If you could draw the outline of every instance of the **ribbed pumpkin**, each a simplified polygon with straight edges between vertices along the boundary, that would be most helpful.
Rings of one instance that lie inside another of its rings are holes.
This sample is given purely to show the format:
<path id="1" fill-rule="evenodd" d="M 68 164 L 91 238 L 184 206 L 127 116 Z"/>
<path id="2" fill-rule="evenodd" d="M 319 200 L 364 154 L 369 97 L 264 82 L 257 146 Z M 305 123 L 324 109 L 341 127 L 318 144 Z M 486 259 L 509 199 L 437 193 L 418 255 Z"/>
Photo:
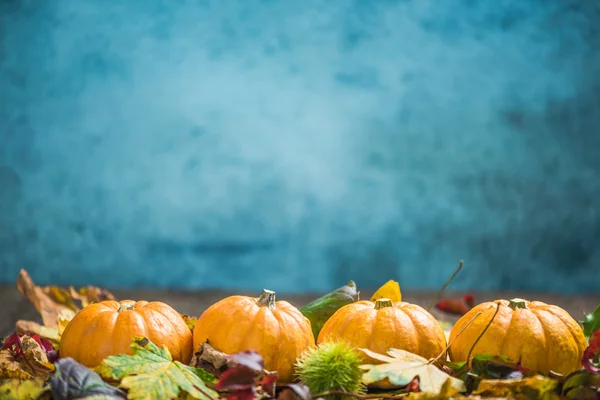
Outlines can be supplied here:
<path id="1" fill-rule="evenodd" d="M 429 313 L 420 306 L 404 302 L 393 303 L 390 299 L 383 298 L 375 301 L 360 301 L 342 307 L 325 323 L 318 337 L 318 344 L 330 341 L 345 341 L 356 348 L 366 348 L 372 351 L 385 355 L 388 349 L 394 348 L 408 351 L 428 359 L 442 355 L 442 360 L 445 354 L 446 342 L 445 333 L 437 320 Z M 367 361 L 377 363 L 376 359 Z"/>
<path id="2" fill-rule="evenodd" d="M 131 340 L 137 336 L 144 336 L 160 347 L 166 346 L 174 359 L 186 363 L 191 360 L 193 350 L 192 345 L 192 334 L 180 314 L 167 304 L 160 302 L 154 302 L 125 300 L 120 302 L 114 301 L 105 301 L 88 305 L 76 314 L 66 327 L 61 337 L 60 350 L 61 357 L 70 357 L 82 364 L 89 367 L 94 367 L 100 364 L 103 359 L 110 355 L 127 354 L 133 354 L 131 347 Z"/>
<path id="3" fill-rule="evenodd" d="M 586 341 L 582 330 L 577 322 L 564 310 L 557 306 L 535 301 L 529 302 L 522 299 L 500 300 L 479 304 L 458 320 L 451 332 L 449 354 L 452 361 L 466 361 L 470 351 L 477 339 L 493 318 L 493 320 L 471 353 L 471 357 L 480 354 L 501 355 L 527 368 L 542 372 L 552 371 L 565 375 L 581 368 L 581 359 L 586 346 Z M 478 312 L 482 312 L 472 323 L 465 327 Z M 500 303 L 497 315 L 493 317 Z M 464 327 L 463 332 L 458 335 Z"/>
<path id="4" fill-rule="evenodd" d="M 305 350 L 314 345 L 315 341 L 312 331 L 310 321 L 302 315 L 300 311 L 286 301 L 275 301 L 275 291 L 264 290 L 259 298 L 255 298 L 243 296 L 230 296 L 210 306 L 200 317 L 195 327 L 193 336 L 194 348 L 198 349 L 200 345 L 208 340 L 211 346 L 224 353 L 231 354 L 242 351 L 253 350 L 261 354 L 264 359 L 265 369 L 272 371 L 277 371 L 281 382 L 290 382 L 293 378 L 293 367 L 296 360 Z"/>

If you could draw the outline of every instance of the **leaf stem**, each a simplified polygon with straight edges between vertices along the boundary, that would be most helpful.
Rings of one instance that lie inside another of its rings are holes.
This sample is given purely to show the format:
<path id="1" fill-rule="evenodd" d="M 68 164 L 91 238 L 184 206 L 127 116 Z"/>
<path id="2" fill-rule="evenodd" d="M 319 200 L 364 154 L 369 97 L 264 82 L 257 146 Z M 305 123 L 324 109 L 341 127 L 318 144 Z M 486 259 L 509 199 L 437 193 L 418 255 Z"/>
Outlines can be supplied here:
<path id="1" fill-rule="evenodd" d="M 484 329 L 478 337 L 470 349 L 468 354 L 467 357 L 467 371 L 470 367 L 471 359 L 471 355 L 475 347 L 480 340 L 488 329 L 492 323 L 499 311 L 501 302 L 498 302 L 497 305 L 496 310 L 493 315 L 492 317 Z"/>
<path id="2" fill-rule="evenodd" d="M 213 397 L 209 394 L 205 392 L 202 388 L 195 384 L 193 384 L 194 388 L 197 390 L 209 399 L 212 400 L 218 400 L 217 398 Z"/>
<path id="3" fill-rule="evenodd" d="M 465 330 L 474 320 L 482 314 L 481 310 L 475 314 L 468 322 L 457 334 L 448 344 L 444 350 L 435 358 L 431 360 L 430 359 L 430 363 L 439 361 L 440 358 L 448 351 L 450 347 L 453 343 Z"/>
<path id="4" fill-rule="evenodd" d="M 427 310 L 429 313 L 439 299 L 444 291 L 445 291 L 447 287 L 452 281 L 458 273 L 462 269 L 463 265 L 463 260 L 460 260 L 459 264 L 457 268 L 451 276 L 446 282 L 440 290 L 433 299 Z"/>

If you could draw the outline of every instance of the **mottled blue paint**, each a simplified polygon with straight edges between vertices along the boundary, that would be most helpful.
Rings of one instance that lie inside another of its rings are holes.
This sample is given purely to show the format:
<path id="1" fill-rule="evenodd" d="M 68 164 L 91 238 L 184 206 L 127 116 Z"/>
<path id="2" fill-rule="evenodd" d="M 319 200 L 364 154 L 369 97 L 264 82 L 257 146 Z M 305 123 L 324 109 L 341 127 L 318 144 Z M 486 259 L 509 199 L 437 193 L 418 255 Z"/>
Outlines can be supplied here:
<path id="1" fill-rule="evenodd" d="M 190 1 L 3 0 L 0 4 L 0 280 L 12 283 L 21 267 L 27 267 L 37 281 L 114 286 L 269 288 L 281 291 L 327 290 L 354 278 L 362 287 L 373 287 L 390 278 L 399 279 L 403 287 L 439 288 L 462 257 L 467 265 L 454 287 L 484 289 L 597 291 L 600 274 L 600 13 L 597 1 L 474 0 Z"/>

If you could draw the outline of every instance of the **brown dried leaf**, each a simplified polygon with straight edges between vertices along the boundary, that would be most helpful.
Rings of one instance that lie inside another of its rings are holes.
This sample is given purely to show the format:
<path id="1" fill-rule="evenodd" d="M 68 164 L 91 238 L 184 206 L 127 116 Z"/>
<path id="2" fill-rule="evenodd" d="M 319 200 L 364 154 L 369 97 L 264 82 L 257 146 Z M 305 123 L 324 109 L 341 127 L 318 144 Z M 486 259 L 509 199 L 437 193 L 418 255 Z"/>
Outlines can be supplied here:
<path id="1" fill-rule="evenodd" d="M 115 300 L 114 296 L 107 290 L 91 286 L 83 287 L 76 291 L 73 287 L 65 288 L 54 286 L 42 287 L 36 286 L 27 272 L 23 268 L 19 275 L 17 283 L 18 288 L 33 304 L 42 317 L 43 324 L 48 328 L 57 329 L 60 335 L 66 325 L 80 309 L 92 303 L 107 300 Z"/>
<path id="2" fill-rule="evenodd" d="M 51 328 L 41 325 L 37 322 L 24 320 L 18 320 L 15 326 L 16 332 L 20 334 L 33 333 L 37 334 L 41 337 L 50 340 L 53 344 L 58 343 L 60 339 L 60 335 L 58 329 Z"/>
<path id="3" fill-rule="evenodd" d="M 201 344 L 198 350 L 193 357 L 191 365 L 196 368 L 201 368 L 218 377 L 226 370 L 228 369 L 230 362 L 226 354 L 219 351 L 210 345 L 208 342 Z"/>
<path id="4" fill-rule="evenodd" d="M 108 290 L 88 285 L 88 286 L 81 288 L 77 291 L 72 287 L 69 288 L 72 297 L 80 301 L 81 303 L 81 308 L 85 307 L 90 304 L 108 300 L 115 300 L 114 295 L 108 291 Z"/>
<path id="5" fill-rule="evenodd" d="M 31 368 L 30 368 L 20 360 L 15 357 L 10 351 L 6 350 L 2 350 L 0 353 L 0 379 L 22 379 L 20 380 L 31 379 L 33 376 L 33 372 Z"/>
<path id="6" fill-rule="evenodd" d="M 29 336 L 23 336 L 21 339 L 21 344 L 23 351 L 24 357 L 28 360 L 36 364 L 36 366 L 40 366 L 53 372 L 55 368 L 53 363 L 49 362 L 46 352 L 42 349 L 40 345 L 36 340 Z"/>
<path id="7" fill-rule="evenodd" d="M 62 312 L 72 312 L 74 311 L 62 304 L 57 303 L 40 287 L 36 286 L 27 272 L 23 268 L 20 272 L 17 283 L 18 288 L 32 303 L 36 309 L 41 315 L 43 323 L 46 327 L 57 329 L 58 327 L 58 315 Z"/>
<path id="8" fill-rule="evenodd" d="M 23 352 L 23 356 L 16 356 L 8 349 L 0 351 L 0 379 L 19 379 L 24 380 L 39 377 L 46 379 L 55 368 L 53 364 L 49 361 L 46 353 L 34 339 L 28 336 L 21 337 L 21 345 Z"/>

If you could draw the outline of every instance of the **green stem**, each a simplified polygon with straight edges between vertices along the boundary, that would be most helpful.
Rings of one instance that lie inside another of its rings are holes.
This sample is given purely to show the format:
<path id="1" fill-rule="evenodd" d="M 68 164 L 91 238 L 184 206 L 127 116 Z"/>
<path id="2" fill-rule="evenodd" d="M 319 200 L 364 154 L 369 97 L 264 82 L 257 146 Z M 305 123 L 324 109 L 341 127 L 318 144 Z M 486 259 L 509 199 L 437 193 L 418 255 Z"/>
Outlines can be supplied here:
<path id="1" fill-rule="evenodd" d="M 528 309 L 527 301 L 523 299 L 518 298 L 514 298 L 514 299 L 509 300 L 509 305 L 508 305 L 512 310 L 523 309 Z"/>
<path id="2" fill-rule="evenodd" d="M 135 306 L 136 302 L 134 301 L 122 301 L 120 304 L 118 311 L 119 313 L 125 311 L 130 311 L 135 309 Z"/>
<path id="3" fill-rule="evenodd" d="M 388 307 L 393 307 L 393 303 L 390 299 L 384 298 L 379 298 L 381 299 L 377 299 L 375 303 L 375 309 L 377 310 Z"/>
<path id="4" fill-rule="evenodd" d="M 276 293 L 273 291 L 265 289 L 263 289 L 263 291 L 257 301 L 257 305 L 261 307 L 265 306 L 272 310 L 276 308 L 275 303 Z"/>

